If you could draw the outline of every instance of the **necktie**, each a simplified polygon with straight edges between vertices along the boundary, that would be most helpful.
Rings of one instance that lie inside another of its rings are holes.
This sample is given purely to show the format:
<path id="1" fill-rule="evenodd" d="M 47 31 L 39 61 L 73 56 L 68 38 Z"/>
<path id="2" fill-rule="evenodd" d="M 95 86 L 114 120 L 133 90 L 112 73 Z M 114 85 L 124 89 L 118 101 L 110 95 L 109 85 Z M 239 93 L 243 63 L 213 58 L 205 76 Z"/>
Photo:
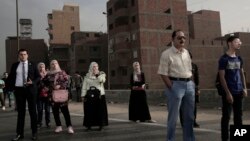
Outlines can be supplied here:
<path id="1" fill-rule="evenodd" d="M 22 75 L 23 81 L 23 85 L 24 87 L 26 82 L 25 73 L 25 63 L 23 61 L 22 66 Z"/>

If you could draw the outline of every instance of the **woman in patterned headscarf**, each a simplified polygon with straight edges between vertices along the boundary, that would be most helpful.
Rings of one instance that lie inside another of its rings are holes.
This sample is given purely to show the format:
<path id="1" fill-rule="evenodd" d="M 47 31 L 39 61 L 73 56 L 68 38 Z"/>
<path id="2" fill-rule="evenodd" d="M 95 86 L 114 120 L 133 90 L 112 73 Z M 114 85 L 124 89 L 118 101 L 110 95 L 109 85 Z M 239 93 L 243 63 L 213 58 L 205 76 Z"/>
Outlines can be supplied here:
<path id="1" fill-rule="evenodd" d="M 52 60 L 50 63 L 50 70 L 47 75 L 44 81 L 48 85 L 50 97 L 52 96 L 52 91 L 55 90 L 59 90 L 66 89 L 68 84 L 68 76 L 65 71 L 61 70 L 57 60 Z M 60 119 L 60 115 L 59 109 L 63 114 L 65 119 L 68 132 L 68 133 L 73 134 L 74 132 L 73 128 L 72 127 L 70 113 L 69 115 L 68 101 L 60 103 L 56 102 L 55 102 L 51 99 L 53 115 L 57 126 L 55 130 L 55 133 L 58 133 L 62 131 L 62 127 Z"/>

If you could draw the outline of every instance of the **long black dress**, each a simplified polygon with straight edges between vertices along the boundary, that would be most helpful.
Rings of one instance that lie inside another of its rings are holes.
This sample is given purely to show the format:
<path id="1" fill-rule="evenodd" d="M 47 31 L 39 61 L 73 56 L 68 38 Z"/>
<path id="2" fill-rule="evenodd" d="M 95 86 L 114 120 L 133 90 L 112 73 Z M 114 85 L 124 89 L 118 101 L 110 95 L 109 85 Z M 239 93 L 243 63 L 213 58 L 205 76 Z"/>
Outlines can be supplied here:
<path id="1" fill-rule="evenodd" d="M 144 73 L 142 73 L 138 75 L 138 77 L 139 81 L 134 81 L 133 76 L 133 74 L 131 74 L 130 81 L 131 91 L 129 103 L 129 120 L 134 121 L 140 120 L 141 121 L 151 120 L 151 116 L 150 115 L 148 106 L 147 101 L 146 93 L 144 89 L 136 90 L 132 90 L 133 86 L 138 86 L 136 87 L 142 88 L 142 84 L 143 86 L 145 84 L 145 80 Z"/>

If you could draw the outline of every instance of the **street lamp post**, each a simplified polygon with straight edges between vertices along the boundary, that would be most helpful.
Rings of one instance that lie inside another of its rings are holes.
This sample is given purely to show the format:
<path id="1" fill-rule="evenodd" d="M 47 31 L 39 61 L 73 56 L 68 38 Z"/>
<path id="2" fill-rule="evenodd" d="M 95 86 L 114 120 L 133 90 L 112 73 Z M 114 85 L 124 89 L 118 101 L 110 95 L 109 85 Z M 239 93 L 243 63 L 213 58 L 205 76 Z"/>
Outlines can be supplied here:
<path id="1" fill-rule="evenodd" d="M 19 20 L 18 13 L 18 0 L 16 0 L 16 25 L 17 39 L 17 50 L 19 50 L 19 23 L 18 18 Z"/>
<path id="2" fill-rule="evenodd" d="M 107 63 L 108 67 L 107 65 L 108 69 L 108 73 L 107 71 L 108 79 L 108 90 L 110 90 L 110 57 L 109 52 L 110 54 L 109 49 L 110 49 L 109 36 L 108 29 L 107 27 L 107 31 L 108 43 L 107 56 Z M 107 20 L 107 24 L 108 22 L 107 13 L 105 12 L 101 13 L 105 15 L 106 15 Z M 107 26 L 108 28 L 108 23 Z"/>

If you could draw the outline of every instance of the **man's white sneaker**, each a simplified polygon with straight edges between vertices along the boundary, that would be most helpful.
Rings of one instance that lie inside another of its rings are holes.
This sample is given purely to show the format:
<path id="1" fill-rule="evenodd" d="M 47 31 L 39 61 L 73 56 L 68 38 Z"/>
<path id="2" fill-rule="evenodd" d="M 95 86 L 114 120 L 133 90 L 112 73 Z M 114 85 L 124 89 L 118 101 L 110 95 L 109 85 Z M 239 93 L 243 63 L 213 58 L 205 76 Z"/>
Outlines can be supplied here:
<path id="1" fill-rule="evenodd" d="M 68 130 L 69 135 L 70 134 L 74 134 L 74 131 L 71 125 L 70 127 L 69 125 Z"/>
<path id="2" fill-rule="evenodd" d="M 57 126 L 55 130 L 55 133 L 60 133 L 62 130 L 62 126 Z"/>
<path id="3" fill-rule="evenodd" d="M 2 110 L 4 110 L 5 112 L 6 109 L 4 105 L 2 108 Z"/>

